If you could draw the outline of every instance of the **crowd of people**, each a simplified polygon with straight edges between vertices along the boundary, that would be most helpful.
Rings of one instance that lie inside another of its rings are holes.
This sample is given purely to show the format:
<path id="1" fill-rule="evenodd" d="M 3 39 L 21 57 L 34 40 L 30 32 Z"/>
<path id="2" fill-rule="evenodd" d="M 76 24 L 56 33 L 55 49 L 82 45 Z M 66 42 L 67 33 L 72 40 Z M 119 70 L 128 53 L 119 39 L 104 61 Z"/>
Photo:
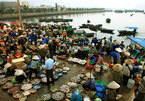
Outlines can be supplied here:
<path id="1" fill-rule="evenodd" d="M 134 100 L 135 101 L 144 101 L 143 96 L 145 100 L 145 77 L 144 54 L 144 49 L 138 46 L 133 47 L 133 45 L 126 46 L 122 40 L 121 44 L 118 40 L 113 40 L 112 36 L 108 38 L 104 37 L 100 39 L 96 37 L 92 38 L 91 43 L 83 34 L 79 35 L 71 35 L 71 37 L 66 36 L 69 34 L 65 29 L 69 26 L 67 24 L 63 24 L 59 25 L 51 25 L 45 26 L 37 25 L 37 27 L 32 25 L 24 25 L 24 28 L 16 27 L 17 26 L 10 27 L 4 28 L 6 29 L 0 28 L 0 64 L 3 70 L 5 71 L 6 75 L 16 75 L 16 81 L 21 84 L 25 78 L 28 82 L 31 80 L 33 71 L 36 75 L 36 79 L 38 76 L 38 69 L 40 65 L 45 64 L 44 70 L 46 71 L 47 79 L 47 84 L 50 88 L 50 77 L 52 84 L 54 84 L 53 75 L 53 67 L 56 60 L 55 57 L 58 56 L 74 57 L 87 60 L 87 64 L 84 66 L 92 68 L 96 65 L 100 65 L 99 73 L 102 73 L 103 69 L 103 62 L 106 61 L 108 62 L 110 70 L 113 76 L 113 81 L 107 86 L 109 87 L 106 99 L 109 101 L 115 101 L 119 98 L 117 94 L 119 94 L 119 89 L 122 84 L 127 87 L 128 80 L 131 79 L 136 80 L 137 88 L 134 92 L 138 92 Z M 91 90 L 95 90 L 95 80 L 93 75 L 87 74 L 89 79 L 82 86 Z M 74 93 L 71 101 L 82 101 L 81 92 L 76 89 L 76 85 L 72 85 L 72 90 Z M 13 59 L 17 59 L 23 57 L 25 61 L 24 62 L 25 69 L 19 68 L 12 62 Z M 138 80 L 140 77 L 140 81 Z M 26 68 L 29 67 L 31 68 Z"/>

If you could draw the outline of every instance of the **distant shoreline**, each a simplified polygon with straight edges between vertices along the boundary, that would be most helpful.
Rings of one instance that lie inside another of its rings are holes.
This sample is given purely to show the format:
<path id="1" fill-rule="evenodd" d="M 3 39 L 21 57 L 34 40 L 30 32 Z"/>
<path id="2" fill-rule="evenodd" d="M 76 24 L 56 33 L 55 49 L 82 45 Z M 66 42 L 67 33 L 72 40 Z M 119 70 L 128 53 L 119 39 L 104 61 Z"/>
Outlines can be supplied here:
<path id="1" fill-rule="evenodd" d="M 53 12 L 47 12 L 33 13 L 24 13 L 20 14 L 22 15 L 22 18 L 35 17 L 49 16 L 56 15 L 62 15 L 73 14 L 84 13 L 88 13 L 103 12 L 111 12 L 111 10 L 84 10 L 82 11 L 67 11 Z M 0 15 L 0 20 L 16 19 L 18 18 L 18 14 L 2 14 L 4 15 Z"/>

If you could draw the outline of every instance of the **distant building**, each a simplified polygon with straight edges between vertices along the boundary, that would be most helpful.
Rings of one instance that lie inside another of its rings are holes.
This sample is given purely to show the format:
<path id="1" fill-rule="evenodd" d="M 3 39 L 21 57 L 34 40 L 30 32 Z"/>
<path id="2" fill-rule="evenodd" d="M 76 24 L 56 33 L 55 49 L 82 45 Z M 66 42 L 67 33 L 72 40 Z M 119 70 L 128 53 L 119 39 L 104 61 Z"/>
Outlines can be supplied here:
<path id="1" fill-rule="evenodd" d="M 64 9 L 61 11 L 66 11 L 66 7 L 65 8 L 64 4 L 62 8 Z"/>
<path id="2" fill-rule="evenodd" d="M 29 2 L 24 1 L 23 3 L 22 1 L 22 6 L 25 6 L 30 7 L 31 6 Z"/>
<path id="3" fill-rule="evenodd" d="M 17 9 L 17 2 L 0 2 L 0 7 L 1 9 L 2 5 L 5 10 L 10 9 Z"/>
<path id="4" fill-rule="evenodd" d="M 48 5 L 42 5 L 38 6 L 30 6 L 30 8 L 54 8 L 52 6 Z"/>
<path id="5" fill-rule="evenodd" d="M 61 6 L 59 5 L 57 5 L 57 11 L 61 11 Z"/>
<path id="6" fill-rule="evenodd" d="M 48 6 L 44 5 L 40 5 L 40 7 L 46 8 Z"/>

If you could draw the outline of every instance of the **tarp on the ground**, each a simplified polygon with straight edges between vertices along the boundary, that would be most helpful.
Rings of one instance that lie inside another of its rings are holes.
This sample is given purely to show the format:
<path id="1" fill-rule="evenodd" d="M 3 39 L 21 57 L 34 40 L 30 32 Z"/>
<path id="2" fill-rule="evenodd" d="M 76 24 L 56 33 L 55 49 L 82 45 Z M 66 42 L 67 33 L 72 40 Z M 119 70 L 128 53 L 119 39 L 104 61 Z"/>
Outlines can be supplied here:
<path id="1" fill-rule="evenodd" d="M 134 37 L 128 36 L 129 39 L 134 42 L 138 44 L 144 48 L 145 48 L 145 39 L 138 38 Z"/>

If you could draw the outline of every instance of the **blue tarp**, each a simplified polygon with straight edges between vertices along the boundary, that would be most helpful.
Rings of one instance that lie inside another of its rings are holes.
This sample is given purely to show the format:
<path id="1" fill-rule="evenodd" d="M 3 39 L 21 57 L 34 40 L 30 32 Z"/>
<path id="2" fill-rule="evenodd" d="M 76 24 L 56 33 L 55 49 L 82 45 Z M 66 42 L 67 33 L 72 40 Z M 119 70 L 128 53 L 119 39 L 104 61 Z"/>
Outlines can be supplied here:
<path id="1" fill-rule="evenodd" d="M 128 37 L 129 39 L 134 42 L 138 44 L 144 48 L 145 48 L 145 39 L 137 38 L 129 36 Z"/>
<path id="2" fill-rule="evenodd" d="M 130 29 L 138 29 L 138 27 L 127 27 Z"/>

